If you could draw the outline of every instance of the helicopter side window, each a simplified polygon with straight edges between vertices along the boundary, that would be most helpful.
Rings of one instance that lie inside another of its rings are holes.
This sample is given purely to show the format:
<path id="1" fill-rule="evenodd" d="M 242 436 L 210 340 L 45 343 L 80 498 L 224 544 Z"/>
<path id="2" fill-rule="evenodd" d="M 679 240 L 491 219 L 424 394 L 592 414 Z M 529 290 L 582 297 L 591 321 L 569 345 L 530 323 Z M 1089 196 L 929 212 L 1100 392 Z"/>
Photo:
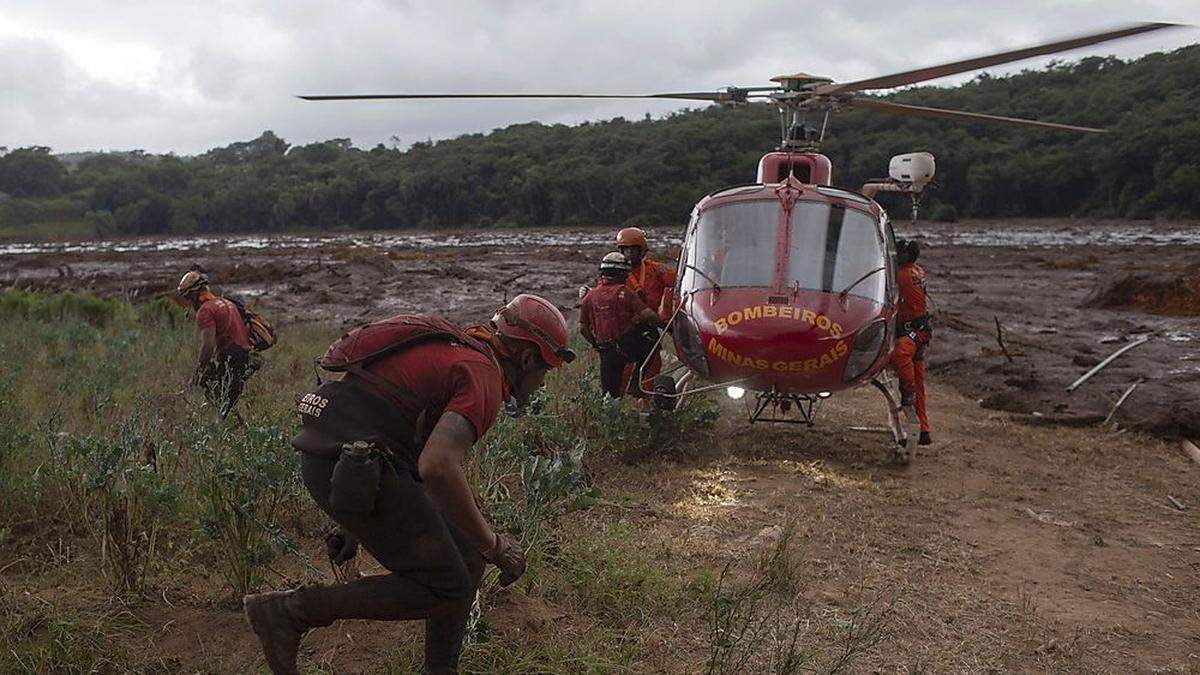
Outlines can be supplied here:
<path id="1" fill-rule="evenodd" d="M 779 202 L 772 199 L 737 202 L 711 208 L 701 214 L 693 235 L 693 241 L 684 270 L 681 286 L 686 291 L 702 290 L 717 285 L 723 288 L 740 287 L 767 287 L 772 284 L 774 267 L 773 259 L 778 231 Z"/>
<path id="2" fill-rule="evenodd" d="M 800 288 L 847 293 L 879 302 L 884 302 L 886 288 L 886 264 L 886 259 L 877 221 L 868 213 L 823 202 L 799 202 L 793 211 L 789 241 L 788 285 L 798 284 Z"/>

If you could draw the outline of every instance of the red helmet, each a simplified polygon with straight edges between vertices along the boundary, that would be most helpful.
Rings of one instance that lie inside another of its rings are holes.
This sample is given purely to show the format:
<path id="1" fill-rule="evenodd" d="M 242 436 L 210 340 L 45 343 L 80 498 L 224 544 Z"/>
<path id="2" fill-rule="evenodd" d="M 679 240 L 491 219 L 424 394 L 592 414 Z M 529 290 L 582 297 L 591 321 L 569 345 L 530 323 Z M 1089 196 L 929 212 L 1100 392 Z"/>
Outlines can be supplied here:
<path id="1" fill-rule="evenodd" d="M 621 230 L 617 233 L 616 244 L 619 247 L 637 247 L 648 248 L 646 236 L 642 229 L 635 227 L 629 227 Z"/>
<path id="2" fill-rule="evenodd" d="M 556 306 L 544 298 L 529 294 L 519 294 L 493 316 L 492 321 L 498 333 L 505 337 L 533 342 L 539 347 L 543 359 L 550 367 L 558 367 L 575 359 L 575 354 L 569 347 L 568 328 L 565 319 Z"/>

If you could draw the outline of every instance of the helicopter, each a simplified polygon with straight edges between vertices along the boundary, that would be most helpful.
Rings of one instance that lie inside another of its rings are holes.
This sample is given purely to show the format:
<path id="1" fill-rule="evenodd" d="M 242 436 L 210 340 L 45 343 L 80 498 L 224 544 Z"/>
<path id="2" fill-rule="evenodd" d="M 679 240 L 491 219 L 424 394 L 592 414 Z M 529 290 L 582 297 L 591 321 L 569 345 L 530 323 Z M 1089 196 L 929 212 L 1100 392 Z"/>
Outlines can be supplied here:
<path id="1" fill-rule="evenodd" d="M 839 391 L 871 384 L 887 398 L 888 423 L 899 462 L 909 462 L 904 416 L 912 424 L 912 409 L 901 409 L 894 378 L 886 366 L 895 341 L 898 294 L 896 236 L 886 210 L 873 197 L 882 192 L 898 193 L 910 198 L 914 223 L 924 189 L 931 184 L 936 169 L 934 157 L 925 151 L 895 156 L 886 178 L 870 180 L 856 191 L 833 186 L 833 162 L 819 151 L 832 114 L 855 109 L 968 122 L 986 122 L 1081 133 L 1106 133 L 1105 129 L 898 103 L 859 94 L 899 87 L 1178 26 L 1162 22 L 1130 24 L 1095 33 L 847 83 L 801 72 L 770 78 L 774 85 L 724 88 L 720 90 L 645 94 L 469 93 L 312 95 L 299 97 L 311 101 L 415 99 L 675 99 L 741 106 L 753 101 L 772 101 L 780 113 L 780 144 L 760 158 L 754 182 L 713 191 L 696 204 L 684 229 L 677 269 L 676 306 L 660 343 L 670 337 L 678 363 L 654 379 L 652 393 L 659 406 L 672 408 L 684 397 L 723 388 L 735 400 L 753 391 L 754 403 L 747 402 L 749 422 L 787 422 L 813 426 L 819 402 Z M 807 124 L 814 113 L 822 116 L 819 127 Z"/>

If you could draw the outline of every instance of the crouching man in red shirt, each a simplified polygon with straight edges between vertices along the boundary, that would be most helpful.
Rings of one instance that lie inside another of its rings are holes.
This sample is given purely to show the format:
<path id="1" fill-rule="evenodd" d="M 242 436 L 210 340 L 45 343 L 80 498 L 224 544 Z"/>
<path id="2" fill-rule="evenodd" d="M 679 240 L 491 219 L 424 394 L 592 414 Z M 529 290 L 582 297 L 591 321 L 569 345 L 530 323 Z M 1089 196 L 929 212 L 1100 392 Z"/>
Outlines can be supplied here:
<path id="1" fill-rule="evenodd" d="M 330 557 L 337 563 L 354 557 L 359 541 L 388 572 L 345 583 L 250 595 L 244 599 L 245 612 L 273 673 L 298 673 L 296 659 L 300 642 L 306 630 L 342 619 L 421 620 L 425 622 L 425 673 L 455 673 L 469 613 L 487 561 L 500 569 L 500 583 L 511 584 L 525 572 L 524 554 L 515 541 L 493 529 L 476 505 L 461 463 L 477 440 L 492 426 L 504 402 L 511 397 L 523 404 L 542 384 L 548 371 L 572 360 L 565 320 L 557 307 L 541 297 L 521 294 L 504 307 L 486 324 L 463 330 L 436 316 L 403 315 L 355 329 L 333 344 L 320 363 L 325 368 L 346 373 L 342 380 L 328 382 L 298 400 L 303 427 L 292 443 L 301 452 L 302 480 L 313 499 L 342 529 L 328 540 Z"/>

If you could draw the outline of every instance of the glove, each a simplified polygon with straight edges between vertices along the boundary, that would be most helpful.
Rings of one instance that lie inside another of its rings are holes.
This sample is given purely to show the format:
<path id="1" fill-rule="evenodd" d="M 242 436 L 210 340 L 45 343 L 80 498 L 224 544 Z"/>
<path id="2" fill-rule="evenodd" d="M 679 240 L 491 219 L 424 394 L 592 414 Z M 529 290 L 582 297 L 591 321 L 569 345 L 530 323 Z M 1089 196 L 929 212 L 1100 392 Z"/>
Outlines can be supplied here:
<path id="1" fill-rule="evenodd" d="M 351 560 L 357 555 L 358 543 L 354 537 L 340 528 L 336 528 L 325 536 L 326 551 L 328 557 L 332 564 L 339 566 Z"/>
<path id="2" fill-rule="evenodd" d="M 581 285 L 578 290 L 578 296 L 581 301 L 591 290 L 587 285 Z"/>
<path id="3" fill-rule="evenodd" d="M 485 560 L 500 569 L 500 586 L 509 586 L 524 574 L 526 567 L 525 556 L 518 544 L 505 534 L 495 533 L 496 537 L 495 545 L 491 551 L 483 554 Z"/>

